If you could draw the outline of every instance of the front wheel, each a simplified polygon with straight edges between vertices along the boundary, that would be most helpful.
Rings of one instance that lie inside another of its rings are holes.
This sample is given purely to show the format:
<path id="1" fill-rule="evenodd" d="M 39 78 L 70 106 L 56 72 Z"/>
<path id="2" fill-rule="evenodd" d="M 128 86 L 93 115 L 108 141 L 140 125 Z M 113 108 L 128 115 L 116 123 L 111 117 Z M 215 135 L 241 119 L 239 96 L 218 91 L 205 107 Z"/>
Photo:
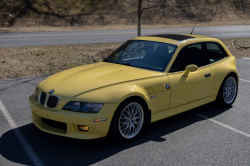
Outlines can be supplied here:
<path id="1" fill-rule="evenodd" d="M 122 103 L 121 104 L 118 108 L 114 115 L 110 128 L 109 135 L 112 139 L 118 142 L 127 142 L 135 139 L 140 133 L 141 132 L 144 125 L 146 116 L 145 112 L 146 108 L 145 103 L 138 99 L 128 99 L 128 100 Z"/>
<path id="2" fill-rule="evenodd" d="M 234 75 L 230 75 L 226 77 L 221 86 L 216 100 L 219 105 L 227 107 L 232 105 L 234 102 L 236 98 L 238 90 L 238 86 L 237 79 Z"/>

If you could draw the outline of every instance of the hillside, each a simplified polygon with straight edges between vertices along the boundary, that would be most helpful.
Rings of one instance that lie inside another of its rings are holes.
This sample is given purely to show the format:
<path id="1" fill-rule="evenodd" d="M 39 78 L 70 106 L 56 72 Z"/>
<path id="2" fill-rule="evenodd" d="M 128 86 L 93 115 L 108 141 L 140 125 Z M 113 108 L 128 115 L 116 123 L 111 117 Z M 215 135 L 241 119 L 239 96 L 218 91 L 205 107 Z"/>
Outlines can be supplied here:
<path id="1" fill-rule="evenodd" d="M 8 27 L 72 27 L 97 26 L 133 25 L 137 24 L 137 0 L 56 0 L 58 1 L 50 0 L 0 0 L 0 16 L 1 14 L 0 25 L 1 28 Z M 143 8 L 156 5 L 160 2 L 170 6 L 185 6 L 191 4 L 193 4 L 187 7 L 162 7 L 145 10 L 142 15 L 142 25 L 170 25 L 190 24 L 194 23 L 198 16 L 198 22 L 203 23 L 214 23 L 214 25 L 221 22 L 228 22 L 228 23 L 245 21 L 244 25 L 250 23 L 250 0 L 199 0 L 197 1 L 193 0 L 157 0 L 150 2 L 143 2 Z"/>

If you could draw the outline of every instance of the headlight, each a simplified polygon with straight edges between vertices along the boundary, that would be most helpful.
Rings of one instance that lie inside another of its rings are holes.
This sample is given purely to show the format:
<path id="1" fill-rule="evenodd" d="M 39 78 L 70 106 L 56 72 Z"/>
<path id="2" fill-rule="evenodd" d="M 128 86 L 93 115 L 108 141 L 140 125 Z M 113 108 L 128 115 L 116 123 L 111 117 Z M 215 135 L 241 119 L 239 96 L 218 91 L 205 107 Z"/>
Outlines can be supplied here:
<path id="1" fill-rule="evenodd" d="M 36 87 L 34 91 L 33 95 L 36 100 L 38 100 L 38 88 Z"/>
<path id="2" fill-rule="evenodd" d="M 77 112 L 90 113 L 98 113 L 101 109 L 103 107 L 103 103 L 91 103 L 81 102 L 75 101 L 71 101 L 67 103 L 63 108 L 63 110 L 73 111 Z"/>

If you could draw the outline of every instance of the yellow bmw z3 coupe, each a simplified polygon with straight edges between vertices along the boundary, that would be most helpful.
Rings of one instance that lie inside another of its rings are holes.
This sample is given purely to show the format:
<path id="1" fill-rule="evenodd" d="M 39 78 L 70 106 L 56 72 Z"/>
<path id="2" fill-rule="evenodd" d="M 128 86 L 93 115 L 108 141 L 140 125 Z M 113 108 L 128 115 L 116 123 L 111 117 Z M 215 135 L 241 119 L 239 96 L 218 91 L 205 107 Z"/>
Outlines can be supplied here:
<path id="1" fill-rule="evenodd" d="M 236 67 L 236 62 L 235 58 L 221 41 L 217 39 L 203 36 L 178 34 L 161 34 L 155 35 L 138 37 L 127 41 L 101 62 L 72 68 L 53 75 L 41 82 L 35 89 L 34 94 L 29 97 L 29 103 L 32 113 L 31 121 L 41 130 L 53 134 L 67 137 L 83 139 L 93 139 L 108 136 L 117 141 L 130 141 L 138 137 L 146 125 L 200 106 L 215 101 L 220 105 L 226 107 L 231 106 L 236 99 L 238 88 L 239 76 Z"/>

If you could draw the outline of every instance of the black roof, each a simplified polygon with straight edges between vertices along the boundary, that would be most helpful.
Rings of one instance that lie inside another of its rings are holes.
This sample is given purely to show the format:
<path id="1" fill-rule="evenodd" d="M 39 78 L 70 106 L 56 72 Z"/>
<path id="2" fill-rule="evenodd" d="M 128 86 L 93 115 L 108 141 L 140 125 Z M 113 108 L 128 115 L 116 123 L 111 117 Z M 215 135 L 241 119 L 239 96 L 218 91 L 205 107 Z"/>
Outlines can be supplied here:
<path id="1" fill-rule="evenodd" d="M 157 34 L 155 35 L 150 35 L 148 36 L 157 37 L 166 38 L 175 40 L 180 41 L 186 40 L 189 39 L 196 38 L 194 37 L 185 35 L 173 34 Z"/>

